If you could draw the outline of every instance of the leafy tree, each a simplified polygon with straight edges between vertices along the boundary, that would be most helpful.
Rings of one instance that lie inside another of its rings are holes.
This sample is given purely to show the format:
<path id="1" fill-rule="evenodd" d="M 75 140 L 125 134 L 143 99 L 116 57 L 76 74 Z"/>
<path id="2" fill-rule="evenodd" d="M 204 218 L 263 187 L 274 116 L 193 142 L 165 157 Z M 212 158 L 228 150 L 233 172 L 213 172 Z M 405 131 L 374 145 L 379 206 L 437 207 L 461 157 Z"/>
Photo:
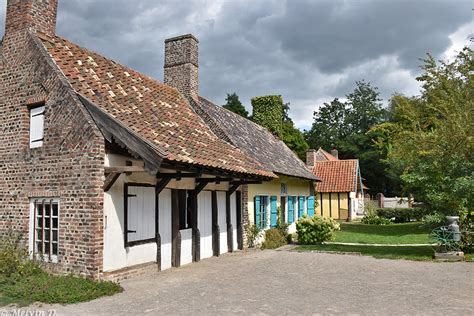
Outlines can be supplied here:
<path id="1" fill-rule="evenodd" d="M 402 168 L 403 172 L 401 176 L 405 191 L 415 193 L 417 197 L 427 203 L 432 209 L 449 214 L 459 214 L 463 216 L 473 216 L 469 212 L 474 204 L 474 102 L 472 74 L 469 72 L 474 69 L 473 50 L 466 48 L 450 63 L 441 61 L 437 63 L 429 54 L 422 67 L 425 73 L 416 79 L 423 83 L 421 96 L 410 98 L 396 94 L 391 101 L 393 105 L 393 120 L 376 127 L 375 130 L 384 130 L 388 136 L 376 142 L 379 147 L 388 146 L 388 160 L 395 169 Z"/>
<path id="2" fill-rule="evenodd" d="M 288 103 L 284 104 L 281 96 L 264 96 L 252 98 L 253 113 L 252 120 L 256 123 L 266 128 L 276 136 L 280 138 L 291 150 L 297 154 L 300 159 L 305 159 L 305 155 L 306 151 L 309 147 L 305 140 L 301 131 L 295 127 L 293 122 L 289 115 L 290 104 Z"/>
<path id="3" fill-rule="evenodd" d="M 341 159 L 359 158 L 361 173 L 372 192 L 382 192 L 386 194 L 393 194 L 393 189 L 397 187 L 391 178 L 386 175 L 387 166 L 383 161 L 385 153 L 378 148 L 374 147 L 374 140 L 375 134 L 369 132 L 371 127 L 378 124 L 387 118 L 387 113 L 382 107 L 381 101 L 376 87 L 372 87 L 370 83 L 363 81 L 357 81 L 354 91 L 346 96 L 347 101 L 343 102 L 336 98 L 329 103 L 325 103 L 319 110 L 314 112 L 314 121 L 311 129 L 305 133 L 305 138 L 312 149 L 321 147 L 327 150 L 337 148 Z"/>
<path id="4" fill-rule="evenodd" d="M 238 95 L 235 92 L 231 94 L 227 94 L 226 100 L 226 104 L 223 107 L 243 117 L 248 118 L 248 113 L 247 111 L 239 99 Z"/>

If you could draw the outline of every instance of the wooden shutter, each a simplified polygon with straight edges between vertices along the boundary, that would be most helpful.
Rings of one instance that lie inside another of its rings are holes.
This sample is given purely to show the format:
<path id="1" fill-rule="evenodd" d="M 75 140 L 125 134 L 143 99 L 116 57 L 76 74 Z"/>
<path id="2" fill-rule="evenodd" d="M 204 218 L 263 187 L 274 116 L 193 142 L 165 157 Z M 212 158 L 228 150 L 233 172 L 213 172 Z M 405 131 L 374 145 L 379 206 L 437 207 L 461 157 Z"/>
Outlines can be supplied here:
<path id="1" fill-rule="evenodd" d="M 315 204 L 314 196 L 309 196 L 307 199 L 307 212 L 310 217 L 314 216 L 314 202 Z"/>
<path id="2" fill-rule="evenodd" d="M 262 228 L 261 214 L 260 211 L 261 197 L 259 196 L 255 196 L 255 204 L 254 202 L 255 208 L 255 225 L 260 228 Z"/>
<path id="3" fill-rule="evenodd" d="M 299 196 L 298 207 L 298 218 L 301 218 L 304 214 L 304 204 L 305 198 L 303 196 Z"/>
<path id="4" fill-rule="evenodd" d="M 290 224 L 294 222 L 294 201 L 293 197 L 288 197 L 288 223 Z"/>
<path id="5" fill-rule="evenodd" d="M 30 111 L 30 148 L 35 148 L 43 146 L 44 128 L 44 114 L 45 106 L 33 108 Z"/>
<path id="6" fill-rule="evenodd" d="M 271 196 L 270 201 L 271 201 L 271 205 L 270 220 L 271 227 L 276 227 L 277 225 L 277 197 L 275 196 Z"/>

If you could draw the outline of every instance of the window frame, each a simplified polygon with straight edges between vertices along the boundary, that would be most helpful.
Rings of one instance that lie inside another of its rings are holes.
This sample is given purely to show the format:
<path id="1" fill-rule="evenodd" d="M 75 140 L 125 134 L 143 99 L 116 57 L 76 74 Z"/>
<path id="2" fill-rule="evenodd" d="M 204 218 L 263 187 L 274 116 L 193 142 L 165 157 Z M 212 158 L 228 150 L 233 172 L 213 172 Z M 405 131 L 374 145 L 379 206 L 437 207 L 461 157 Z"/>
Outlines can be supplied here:
<path id="1" fill-rule="evenodd" d="M 139 245 L 147 244 L 156 242 L 156 235 L 158 224 L 157 220 L 158 216 L 158 212 L 156 192 L 156 185 L 152 184 L 144 183 L 124 183 L 124 213 L 123 211 L 124 217 L 124 229 L 123 233 L 124 237 L 124 247 L 127 248 Z M 154 217 L 153 221 L 155 226 L 154 237 L 145 239 L 130 241 L 128 237 L 129 232 L 128 223 L 128 212 L 129 214 L 128 205 L 128 198 L 131 197 L 128 192 L 128 187 L 153 187 L 155 190 L 154 208 L 155 207 L 154 213 Z"/>
<path id="2" fill-rule="evenodd" d="M 260 209 L 262 210 L 263 207 L 264 213 L 260 212 L 260 220 L 262 223 L 262 213 L 264 216 L 264 226 L 258 225 L 261 224 L 256 222 L 257 216 L 256 217 L 257 211 L 257 210 L 256 206 L 254 201 L 254 223 L 259 229 L 264 230 L 270 228 L 270 222 L 269 218 L 271 210 L 270 209 L 270 195 L 263 195 L 259 194 L 254 196 L 260 198 Z M 262 197 L 265 202 L 266 203 L 262 203 Z"/>
<path id="3" fill-rule="evenodd" d="M 28 105 L 29 125 L 28 132 L 29 148 L 32 149 L 39 148 L 43 147 L 44 143 L 45 120 L 45 115 L 46 109 L 45 102 L 41 102 L 36 104 Z M 41 138 L 36 139 L 32 140 L 32 118 L 35 117 L 42 115 L 42 125 L 41 134 L 42 132 Z M 38 113 L 33 114 L 32 112 L 35 110 L 42 109 L 43 110 Z"/>
<path id="4" fill-rule="evenodd" d="M 59 238 L 60 234 L 60 219 L 61 207 L 60 198 L 54 197 L 35 197 L 30 199 L 30 210 L 29 233 L 29 250 L 30 258 L 33 258 L 47 262 L 54 263 L 58 263 L 60 242 Z M 37 225 L 39 217 L 41 218 L 42 228 L 40 244 L 42 244 L 41 249 L 45 249 L 46 241 L 49 245 L 49 250 L 48 254 L 38 250 L 37 244 L 39 240 L 37 237 Z M 42 205 L 42 215 L 38 216 L 37 207 L 38 205 Z M 53 205 L 57 205 L 57 215 L 53 216 Z M 46 216 L 45 206 L 49 204 L 49 216 Z M 45 231 L 49 231 L 49 240 L 45 241 Z M 49 227 L 45 227 L 45 219 L 49 219 Z M 54 226 L 54 219 L 57 219 L 56 229 Z M 54 249 L 53 244 L 56 244 L 56 252 L 54 255 Z M 54 238 L 54 231 L 56 231 L 56 238 Z"/>

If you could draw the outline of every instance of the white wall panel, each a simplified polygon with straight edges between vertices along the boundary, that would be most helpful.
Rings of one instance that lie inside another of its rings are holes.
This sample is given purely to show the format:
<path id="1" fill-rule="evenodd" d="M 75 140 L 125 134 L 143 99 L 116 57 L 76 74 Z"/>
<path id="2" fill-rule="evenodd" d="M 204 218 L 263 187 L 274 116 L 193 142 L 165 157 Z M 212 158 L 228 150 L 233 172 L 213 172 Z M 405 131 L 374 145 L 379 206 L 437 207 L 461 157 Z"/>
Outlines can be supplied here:
<path id="1" fill-rule="evenodd" d="M 161 239 L 161 269 L 163 270 L 171 268 L 172 264 L 172 243 L 171 210 L 171 190 L 165 189 L 159 194 L 159 231 Z"/>
<path id="2" fill-rule="evenodd" d="M 226 209 L 226 193 L 224 192 L 217 192 L 217 196 L 218 216 L 218 224 L 220 231 L 220 252 L 218 253 L 222 254 L 228 252 L 227 232 Z"/>
<path id="3" fill-rule="evenodd" d="M 181 253 L 180 264 L 183 265 L 187 264 L 192 263 L 192 229 L 183 229 L 185 230 L 180 230 L 181 238 Z"/>
<path id="4" fill-rule="evenodd" d="M 210 191 L 203 191 L 198 194 L 198 228 L 200 232 L 200 259 L 208 258 L 213 256 L 212 241 L 212 196 Z"/>
<path id="5" fill-rule="evenodd" d="M 236 199 L 236 195 L 234 192 L 230 197 L 230 201 L 231 219 L 232 229 L 233 241 L 233 245 L 232 249 L 235 250 L 239 249 L 238 248 L 237 237 L 237 212 Z"/>

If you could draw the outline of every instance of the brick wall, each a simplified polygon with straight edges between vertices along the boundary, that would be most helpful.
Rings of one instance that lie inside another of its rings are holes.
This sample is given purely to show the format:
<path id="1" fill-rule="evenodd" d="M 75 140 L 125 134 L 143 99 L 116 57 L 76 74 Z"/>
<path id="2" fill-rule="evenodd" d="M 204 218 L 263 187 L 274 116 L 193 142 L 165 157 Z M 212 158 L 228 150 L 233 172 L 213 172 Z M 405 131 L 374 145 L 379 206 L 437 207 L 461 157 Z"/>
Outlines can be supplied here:
<path id="1" fill-rule="evenodd" d="M 54 64 L 48 58 L 46 52 L 37 38 L 29 30 L 9 31 L 5 36 L 0 53 L 4 62 L 0 69 L 0 236 L 4 236 L 7 231 L 12 230 L 21 234 L 27 242 L 29 227 L 29 199 L 33 197 L 60 197 L 58 264 L 49 267 L 59 273 L 75 273 L 96 278 L 102 269 L 103 227 L 103 217 L 104 141 L 85 109 L 80 106 L 77 99 Z M 29 149 L 29 111 L 26 104 L 46 100 L 45 111 L 44 144 L 41 148 Z"/>
<path id="2" fill-rule="evenodd" d="M 248 185 L 243 185 L 242 187 L 241 185 L 242 199 L 242 217 L 243 237 L 243 243 L 244 247 L 248 247 L 247 238 L 247 232 L 245 228 L 248 226 L 249 222 L 248 201 Z"/>

